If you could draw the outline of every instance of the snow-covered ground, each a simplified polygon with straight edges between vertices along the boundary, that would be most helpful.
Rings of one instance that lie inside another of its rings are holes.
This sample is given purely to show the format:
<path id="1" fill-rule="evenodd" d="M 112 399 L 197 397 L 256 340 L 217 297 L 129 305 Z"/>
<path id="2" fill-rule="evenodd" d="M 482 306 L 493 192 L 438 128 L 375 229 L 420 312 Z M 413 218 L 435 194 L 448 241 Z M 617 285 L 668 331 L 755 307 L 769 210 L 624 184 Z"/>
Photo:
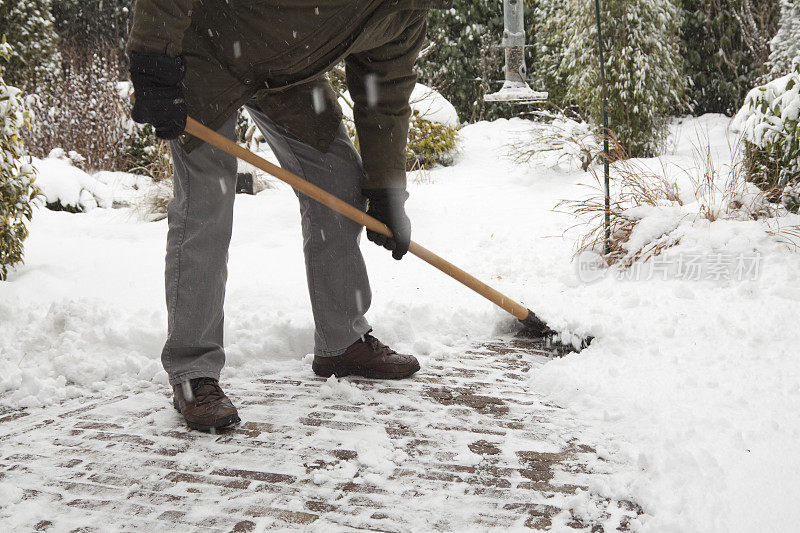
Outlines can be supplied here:
<path id="1" fill-rule="evenodd" d="M 582 438 L 598 447 L 597 465 L 605 458 L 637 466 L 589 488 L 600 495 L 637 501 L 646 511 L 636 525 L 642 531 L 718 532 L 793 531 L 800 518 L 797 481 L 800 470 L 800 369 L 796 356 L 800 333 L 794 318 L 800 315 L 800 256 L 767 233 L 761 221 L 694 221 L 689 204 L 682 213 L 681 240 L 653 270 L 606 275 L 587 284 L 572 260 L 580 231 L 573 216 L 553 207 L 561 200 L 585 197 L 592 176 L 577 169 L 513 163 L 507 148 L 530 124 L 519 119 L 471 125 L 463 129 L 456 165 L 431 171 L 432 183 L 411 183 L 408 209 L 418 241 L 533 309 L 560 330 L 596 336 L 589 349 L 531 370 L 529 386 L 565 408 L 587 428 Z M 102 207 L 80 215 L 37 210 L 26 246 L 26 264 L 0 287 L 0 406 L 41 406 L 94 391 L 142 381 L 167 384 L 158 356 L 164 339 L 163 268 L 166 222 L 143 222 L 135 209 L 106 209 Z M 296 197 L 285 185 L 278 184 L 256 196 L 237 197 L 226 309 L 227 376 L 253 377 L 278 366 L 302 368 L 312 347 L 312 322 L 305 283 Z M 397 348 L 419 354 L 423 365 L 440 354 L 513 327 L 513 320 L 414 257 L 395 263 L 388 253 L 363 240 L 375 296 L 369 316 L 378 337 Z M 729 162 L 731 138 L 726 117 L 708 116 L 675 124 L 667 164 L 686 169 L 694 165 L 692 144 L 702 133 L 720 165 Z M 740 266 L 731 280 L 719 271 Z M 702 270 L 686 270 L 699 259 Z M 784 224 L 798 223 L 797 217 L 786 217 Z"/>

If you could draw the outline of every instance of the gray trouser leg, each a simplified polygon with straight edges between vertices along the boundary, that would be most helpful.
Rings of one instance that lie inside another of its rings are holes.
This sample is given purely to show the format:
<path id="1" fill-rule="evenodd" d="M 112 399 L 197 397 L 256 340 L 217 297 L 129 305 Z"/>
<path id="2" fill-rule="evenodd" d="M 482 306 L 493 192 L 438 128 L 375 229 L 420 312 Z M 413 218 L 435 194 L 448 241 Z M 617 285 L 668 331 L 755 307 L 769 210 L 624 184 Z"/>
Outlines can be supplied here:
<path id="1" fill-rule="evenodd" d="M 365 264 L 359 246 L 362 226 L 304 195 L 298 195 L 302 220 L 303 245 L 308 285 L 315 325 L 315 356 L 336 356 L 371 329 L 364 315 L 371 304 L 371 292 Z M 248 110 L 274 152 L 282 167 L 361 209 L 366 209 L 366 201 L 361 192 L 363 171 L 360 159 L 342 124 L 328 152 L 323 153 L 296 139 L 274 123 L 255 106 L 248 105 Z"/>
<path id="2" fill-rule="evenodd" d="M 223 309 L 227 271 L 227 255 L 231 235 L 237 164 L 235 158 L 207 144 L 203 144 L 187 155 L 178 143 L 173 141 L 171 145 L 174 167 L 174 197 L 168 208 L 168 230 L 165 278 L 168 315 L 168 338 L 162 353 L 162 362 L 172 384 L 199 377 L 212 377 L 218 379 L 225 360 L 223 345 Z M 229 138 L 234 138 L 235 115 L 218 131 Z"/>
<path id="3" fill-rule="evenodd" d="M 168 339 L 162 353 L 162 361 L 172 384 L 198 377 L 218 378 L 225 361 L 223 345 L 223 310 L 227 272 L 227 254 L 231 236 L 237 165 L 236 159 L 205 143 L 187 155 L 178 143 L 172 142 L 175 195 L 168 208 L 169 227 L 166 262 L 166 288 L 168 315 Z M 352 343 L 371 329 L 364 316 L 371 302 L 371 293 L 365 265 L 359 248 L 360 226 L 307 197 L 299 195 L 307 277 L 315 324 L 315 354 L 325 356 L 339 355 Z M 361 193 L 362 171 L 360 159 L 342 126 L 328 153 L 322 153 L 293 138 L 256 109 L 249 110 L 276 154 L 282 166 L 363 210 L 366 202 Z M 218 131 L 228 138 L 234 138 L 235 116 Z"/>

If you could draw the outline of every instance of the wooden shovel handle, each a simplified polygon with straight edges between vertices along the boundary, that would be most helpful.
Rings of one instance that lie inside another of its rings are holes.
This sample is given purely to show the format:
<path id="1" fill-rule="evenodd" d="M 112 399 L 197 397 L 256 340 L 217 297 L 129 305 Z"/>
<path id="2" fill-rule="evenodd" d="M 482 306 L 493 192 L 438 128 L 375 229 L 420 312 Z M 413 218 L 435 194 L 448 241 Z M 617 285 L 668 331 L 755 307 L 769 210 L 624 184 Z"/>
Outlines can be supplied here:
<path id="1" fill-rule="evenodd" d="M 391 238 L 392 234 L 386 225 L 344 201 L 288 171 L 271 163 L 189 117 L 185 128 L 186 132 L 266 172 L 288 184 L 295 189 L 373 231 Z M 491 301 L 520 320 L 524 321 L 533 315 L 530 310 L 487 285 L 451 263 L 416 243 L 412 241 L 409 248 L 409 252 Z"/>

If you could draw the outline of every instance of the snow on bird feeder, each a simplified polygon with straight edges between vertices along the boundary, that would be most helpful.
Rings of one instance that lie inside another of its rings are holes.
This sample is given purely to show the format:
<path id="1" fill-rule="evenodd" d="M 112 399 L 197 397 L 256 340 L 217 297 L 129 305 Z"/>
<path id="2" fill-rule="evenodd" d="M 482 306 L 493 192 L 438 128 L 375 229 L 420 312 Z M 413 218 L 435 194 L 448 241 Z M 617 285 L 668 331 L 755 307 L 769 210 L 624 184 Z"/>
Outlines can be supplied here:
<path id="1" fill-rule="evenodd" d="M 547 100 L 548 92 L 538 92 L 531 89 L 525 80 L 527 69 L 524 56 L 525 39 L 524 22 L 524 6 L 522 0 L 504 0 L 504 33 L 502 45 L 505 49 L 505 81 L 501 90 L 495 93 L 485 95 L 484 100 L 490 102 L 503 102 L 517 104 L 541 103 Z"/>

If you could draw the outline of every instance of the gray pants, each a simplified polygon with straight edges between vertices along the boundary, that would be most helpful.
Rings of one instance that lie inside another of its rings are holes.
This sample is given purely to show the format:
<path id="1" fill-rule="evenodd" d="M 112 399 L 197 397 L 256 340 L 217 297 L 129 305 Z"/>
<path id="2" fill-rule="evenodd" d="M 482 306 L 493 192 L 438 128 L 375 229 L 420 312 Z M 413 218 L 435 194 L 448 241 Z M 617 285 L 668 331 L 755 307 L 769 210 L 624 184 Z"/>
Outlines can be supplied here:
<path id="1" fill-rule="evenodd" d="M 205 143 L 187 155 L 177 142 L 171 142 L 174 167 L 174 198 L 167 209 L 169 226 L 166 259 L 166 297 L 168 312 L 168 337 L 162 353 L 162 362 L 172 384 L 199 377 L 219 378 L 225 359 L 223 343 L 223 310 L 227 272 L 228 249 L 231 237 L 237 166 L 235 158 Z M 298 195 L 302 220 L 303 247 L 307 278 L 315 325 L 315 356 L 337 356 L 371 328 L 364 316 L 371 303 L 371 293 L 365 265 L 359 247 L 361 226 L 303 195 Z M 248 106 L 248 110 L 279 160 L 281 166 L 353 205 L 365 210 L 366 202 L 361 193 L 363 171 L 360 158 L 342 125 L 329 151 L 322 153 L 296 139 L 274 123 L 256 107 Z M 235 115 L 218 132 L 225 136 L 234 139 Z"/>

